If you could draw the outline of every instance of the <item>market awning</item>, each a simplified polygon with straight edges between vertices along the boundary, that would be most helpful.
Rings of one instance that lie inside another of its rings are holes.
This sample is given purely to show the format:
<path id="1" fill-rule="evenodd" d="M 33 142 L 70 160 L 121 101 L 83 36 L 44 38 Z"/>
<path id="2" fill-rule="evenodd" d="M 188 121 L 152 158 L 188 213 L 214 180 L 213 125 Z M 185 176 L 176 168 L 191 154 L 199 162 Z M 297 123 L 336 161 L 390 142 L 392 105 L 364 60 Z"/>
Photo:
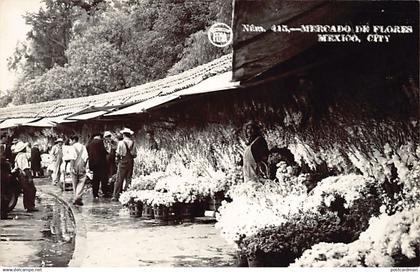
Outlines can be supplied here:
<path id="1" fill-rule="evenodd" d="M 85 113 L 77 113 L 73 115 L 68 117 L 67 120 L 87 120 L 96 118 L 101 116 L 107 113 L 109 111 L 105 110 L 98 110 L 100 111 L 96 111 Z"/>
<path id="2" fill-rule="evenodd" d="M 186 89 L 179 92 L 178 93 L 180 96 L 191 95 L 220 91 L 237 88 L 241 84 L 237 80 L 236 82 L 232 81 L 232 70 L 209 78 L 192 87 Z"/>
<path id="3" fill-rule="evenodd" d="M 106 114 L 106 116 L 113 116 L 131 114 L 141 113 L 146 111 L 147 110 L 166 103 L 176 99 L 179 98 L 179 94 L 171 94 L 173 95 L 161 96 L 155 97 L 145 101 L 127 107 L 117 111 Z"/>
<path id="4" fill-rule="evenodd" d="M 41 118 L 14 118 L 10 119 L 7 119 L 0 123 L 0 129 L 12 128 L 15 127 L 40 119 Z"/>
<path id="5" fill-rule="evenodd" d="M 66 114 L 68 115 L 64 115 L 55 117 L 47 117 L 34 121 L 29 122 L 22 124 L 22 126 L 33 127 L 54 127 L 58 125 L 58 124 L 67 123 L 72 123 L 77 121 L 75 120 L 69 120 L 65 119 L 70 115 Z"/>
<path id="6" fill-rule="evenodd" d="M 43 118 L 46 119 L 48 121 L 55 123 L 55 124 L 70 123 L 76 122 L 76 120 L 70 120 L 66 119 L 66 118 L 71 115 L 66 114 L 68 115 L 64 115 L 55 117 Z"/>
<path id="7" fill-rule="evenodd" d="M 116 111 L 104 115 L 107 116 L 114 116 L 141 113 L 174 100 L 177 99 L 181 99 L 185 96 L 194 95 L 213 92 L 236 88 L 239 86 L 239 82 L 231 82 L 232 72 L 230 71 L 209 78 L 204 80 L 198 84 L 186 89 L 177 92 L 169 95 L 162 96 L 158 96 L 150 99 Z"/>
<path id="8" fill-rule="evenodd" d="M 22 126 L 33 127 L 53 127 L 57 124 L 50 121 L 46 119 L 48 118 L 44 118 L 33 122 L 29 122 L 24 124 L 22 124 Z"/>

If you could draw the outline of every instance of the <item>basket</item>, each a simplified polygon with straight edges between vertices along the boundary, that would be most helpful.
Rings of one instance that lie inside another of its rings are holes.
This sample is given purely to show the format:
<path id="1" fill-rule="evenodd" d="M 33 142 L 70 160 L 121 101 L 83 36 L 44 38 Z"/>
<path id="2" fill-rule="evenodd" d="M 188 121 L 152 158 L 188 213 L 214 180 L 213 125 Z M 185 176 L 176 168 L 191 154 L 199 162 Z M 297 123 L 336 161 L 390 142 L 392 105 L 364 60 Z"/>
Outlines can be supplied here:
<path id="1" fill-rule="evenodd" d="M 142 202 L 134 202 L 136 203 L 131 203 L 128 205 L 129 211 L 131 217 L 140 217 L 142 216 L 143 206 Z"/>
<path id="2" fill-rule="evenodd" d="M 143 207 L 142 217 L 145 218 L 149 219 L 153 219 L 154 217 L 154 210 L 152 206 L 147 204 L 144 204 Z"/>

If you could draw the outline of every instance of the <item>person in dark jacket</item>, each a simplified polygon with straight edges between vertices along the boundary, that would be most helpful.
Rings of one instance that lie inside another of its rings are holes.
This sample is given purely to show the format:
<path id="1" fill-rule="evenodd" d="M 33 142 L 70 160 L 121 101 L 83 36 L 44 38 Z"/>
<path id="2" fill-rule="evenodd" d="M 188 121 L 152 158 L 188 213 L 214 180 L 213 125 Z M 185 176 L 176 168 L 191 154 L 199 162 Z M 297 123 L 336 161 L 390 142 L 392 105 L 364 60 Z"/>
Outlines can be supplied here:
<path id="1" fill-rule="evenodd" d="M 104 134 L 104 142 L 105 148 L 107 152 L 107 172 L 108 178 L 111 178 L 116 172 L 117 168 L 115 160 L 116 160 L 116 149 L 117 143 L 113 138 L 113 134 L 109 131 L 105 131 Z"/>
<path id="2" fill-rule="evenodd" d="M 39 177 L 43 176 L 42 170 L 41 167 L 41 153 L 40 151 L 37 143 L 35 143 L 31 149 L 31 168 L 33 175 L 33 177 Z"/>
<path id="3" fill-rule="evenodd" d="M 107 168 L 107 162 L 106 160 L 107 156 L 107 152 L 104 143 L 100 134 L 96 134 L 93 139 L 88 145 L 87 148 L 89 164 L 89 168 L 93 173 L 92 186 L 94 199 L 99 199 L 99 186 L 105 198 L 110 196 L 108 185 Z"/>
<path id="4" fill-rule="evenodd" d="M 264 177 L 267 178 L 267 174 L 268 170 L 267 164 L 268 156 L 269 152 L 267 143 L 263 136 L 259 127 L 254 121 L 250 121 L 244 125 L 244 132 L 247 146 L 244 151 L 243 158 L 243 167 L 244 181 L 247 182 L 251 181 L 254 182 L 258 182 L 260 177 Z"/>

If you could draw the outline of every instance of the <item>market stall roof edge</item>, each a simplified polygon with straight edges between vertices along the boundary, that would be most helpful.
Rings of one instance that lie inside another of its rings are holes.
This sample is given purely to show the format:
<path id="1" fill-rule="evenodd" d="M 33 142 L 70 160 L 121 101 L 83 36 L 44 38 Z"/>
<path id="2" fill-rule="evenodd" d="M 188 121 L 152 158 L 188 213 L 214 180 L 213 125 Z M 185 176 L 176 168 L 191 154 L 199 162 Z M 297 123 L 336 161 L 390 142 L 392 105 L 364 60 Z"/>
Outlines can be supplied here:
<path id="1" fill-rule="evenodd" d="M 176 75 L 171 76 L 155 81 L 114 92 L 107 93 L 85 97 L 58 100 L 1 108 L 0 111 L 0 119 L 4 119 L 11 120 L 21 118 L 34 118 L 38 119 L 73 115 L 81 112 L 88 108 L 92 108 L 92 112 L 79 115 L 79 120 L 86 120 L 91 118 L 98 117 L 109 112 L 153 99 L 157 101 L 162 97 L 174 95 L 183 90 L 188 89 L 212 77 L 231 71 L 232 67 L 232 54 L 228 54 L 210 62 L 196 67 Z M 110 107 L 106 110 L 101 111 L 100 107 Z M 67 117 L 69 120 L 78 118 L 74 117 Z"/>

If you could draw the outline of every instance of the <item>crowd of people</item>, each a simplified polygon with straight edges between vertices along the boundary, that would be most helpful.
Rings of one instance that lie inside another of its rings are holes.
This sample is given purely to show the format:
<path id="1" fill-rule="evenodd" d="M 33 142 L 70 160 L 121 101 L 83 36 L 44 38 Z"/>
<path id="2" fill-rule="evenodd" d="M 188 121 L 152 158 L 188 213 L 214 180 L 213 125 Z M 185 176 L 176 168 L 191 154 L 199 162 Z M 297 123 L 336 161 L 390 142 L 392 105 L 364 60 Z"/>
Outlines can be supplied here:
<path id="1" fill-rule="evenodd" d="M 86 179 L 91 179 L 93 198 L 95 201 L 101 197 L 109 198 L 113 201 L 118 201 L 119 196 L 123 190 L 127 189 L 131 182 L 136 151 L 135 143 L 132 138 L 134 132 L 128 128 L 124 128 L 118 135 L 114 135 L 109 131 L 94 134 L 92 140 L 86 145 L 82 145 L 79 141 L 78 136 L 74 135 L 67 140 L 60 138 L 56 139 L 50 153 L 52 157 L 51 167 L 52 173 L 51 175 L 53 184 L 65 183 L 67 179 L 71 180 L 73 188 L 74 196 L 73 205 L 83 205 L 82 197 L 84 190 Z"/>
<path id="2" fill-rule="evenodd" d="M 84 193 L 86 180 L 91 179 L 93 197 L 96 201 L 99 197 L 109 198 L 113 201 L 118 201 L 120 193 L 130 187 L 134 165 L 134 159 L 137 155 L 135 142 L 132 138 L 134 132 L 128 128 L 124 128 L 118 135 L 108 131 L 95 134 L 91 140 L 85 145 L 79 142 L 79 138 L 76 134 L 67 139 L 59 138 L 55 139 L 53 146 L 42 155 L 37 143 L 32 144 L 16 138 L 9 144 L 6 135 L 2 135 L 0 147 L 0 153 L 5 162 L 10 163 L 12 173 L 16 173 L 23 192 L 24 206 L 27 211 L 36 211 L 35 204 L 35 196 L 36 190 L 32 177 L 43 177 L 44 173 L 41 163 L 45 154 L 49 163 L 47 170 L 51 175 L 53 185 L 62 184 L 71 181 L 74 195 L 73 204 L 77 206 L 83 205 L 82 197 Z M 153 141 L 153 148 L 158 148 L 152 133 L 148 131 L 147 136 L 149 142 Z"/>
<path id="3" fill-rule="evenodd" d="M 47 151 L 49 158 L 48 172 L 51 173 L 51 180 L 54 185 L 63 184 L 64 190 L 67 183 L 72 185 L 74 195 L 73 204 L 79 206 L 83 205 L 82 197 L 84 193 L 85 184 L 87 179 L 91 180 L 93 197 L 94 201 L 101 197 L 109 198 L 113 201 L 118 201 L 121 192 L 127 190 L 131 183 L 136 152 L 136 145 L 133 139 L 134 132 L 130 128 L 125 128 L 116 135 L 109 131 L 94 134 L 92 139 L 85 145 L 81 144 L 77 135 L 70 136 L 68 139 L 56 138 L 52 147 Z M 39 150 L 37 142 L 31 145 L 18 139 L 14 139 L 9 149 L 5 140 L 2 136 L 1 145 L 2 154 L 12 163 L 14 171 L 18 173 L 19 182 L 23 190 L 25 208 L 29 211 L 36 210 L 34 206 L 36 188 L 33 182 L 33 176 L 43 177 L 43 170 L 41 166 L 41 158 L 44 154 Z M 271 162 L 275 157 L 290 157 L 293 162 L 293 156 L 289 150 L 269 150 L 258 123 L 250 121 L 244 125 L 243 130 L 247 145 L 242 156 L 242 164 L 245 181 L 257 181 L 260 177 L 275 178 L 275 170 L 269 168 L 275 163 Z M 153 132 L 149 131 L 146 135 L 146 143 L 150 149 L 158 150 L 158 145 L 154 138 Z"/>

